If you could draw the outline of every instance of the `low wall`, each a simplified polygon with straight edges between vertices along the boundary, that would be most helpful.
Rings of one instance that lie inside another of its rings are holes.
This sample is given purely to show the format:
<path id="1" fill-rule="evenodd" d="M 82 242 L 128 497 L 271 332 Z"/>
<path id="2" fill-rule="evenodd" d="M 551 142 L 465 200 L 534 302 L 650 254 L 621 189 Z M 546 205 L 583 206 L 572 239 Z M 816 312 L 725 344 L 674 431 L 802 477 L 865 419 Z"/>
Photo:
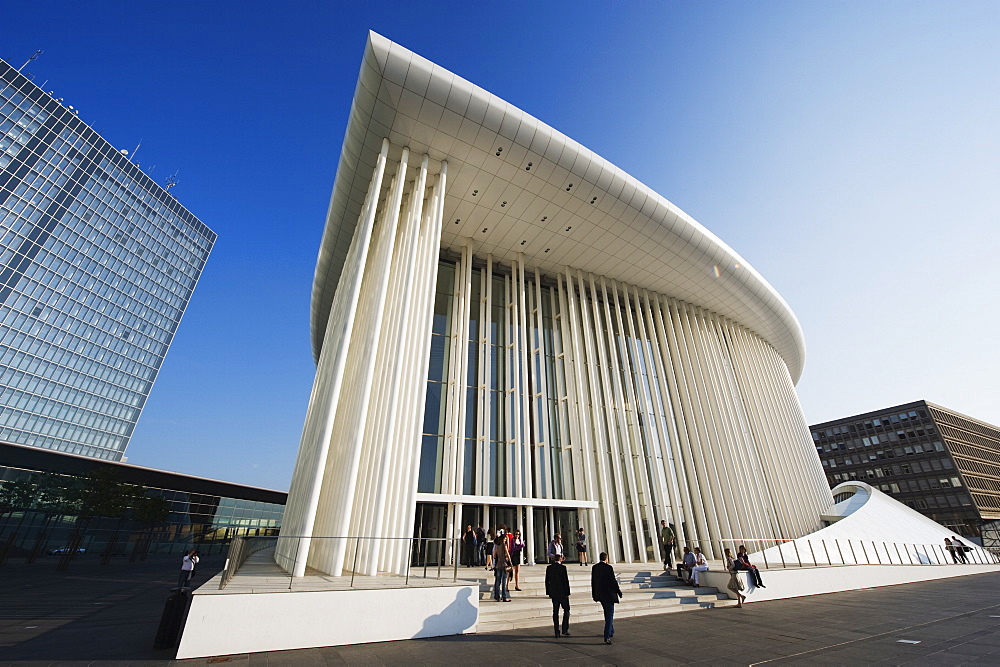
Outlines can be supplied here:
<path id="1" fill-rule="evenodd" d="M 478 586 L 459 585 L 424 588 L 217 594 L 194 595 L 177 654 L 177 659 L 408 639 L 476 632 L 478 618 Z"/>
<path id="2" fill-rule="evenodd" d="M 745 586 L 746 602 L 755 602 L 910 583 L 992 572 L 1000 572 L 1000 564 L 963 565 L 848 565 L 759 570 L 765 588 L 754 587 L 747 572 L 738 573 Z M 716 587 L 720 593 L 728 594 L 732 600 L 737 596 L 727 589 L 730 573 L 723 571 L 701 572 L 700 579 L 704 585 Z"/>

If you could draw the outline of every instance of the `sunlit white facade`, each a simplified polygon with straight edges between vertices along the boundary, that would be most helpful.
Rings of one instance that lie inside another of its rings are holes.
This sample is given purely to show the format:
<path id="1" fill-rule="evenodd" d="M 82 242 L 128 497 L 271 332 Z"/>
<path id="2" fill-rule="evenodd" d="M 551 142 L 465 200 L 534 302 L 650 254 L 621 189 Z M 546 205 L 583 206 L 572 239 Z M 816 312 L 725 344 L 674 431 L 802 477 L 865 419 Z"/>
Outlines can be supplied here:
<path id="1" fill-rule="evenodd" d="M 820 516 L 833 502 L 793 387 L 805 363 L 802 331 L 787 304 L 737 253 L 661 196 L 579 144 L 487 92 L 376 34 L 369 35 L 316 270 L 312 306 L 312 332 L 317 371 L 287 506 L 282 534 L 314 539 L 284 539 L 277 550 L 279 564 L 300 575 L 307 564 L 325 573 L 402 571 L 412 559 L 446 561 L 449 552 L 412 554 L 410 542 L 318 539 L 332 537 L 456 537 L 465 525 L 506 523 L 525 532 L 529 561 L 542 553 L 552 532 L 586 528 L 591 552 L 608 551 L 614 561 L 660 561 L 657 531 L 661 518 L 673 524 L 683 543 L 699 543 L 711 556 L 724 538 L 795 538 L 820 528 Z"/>

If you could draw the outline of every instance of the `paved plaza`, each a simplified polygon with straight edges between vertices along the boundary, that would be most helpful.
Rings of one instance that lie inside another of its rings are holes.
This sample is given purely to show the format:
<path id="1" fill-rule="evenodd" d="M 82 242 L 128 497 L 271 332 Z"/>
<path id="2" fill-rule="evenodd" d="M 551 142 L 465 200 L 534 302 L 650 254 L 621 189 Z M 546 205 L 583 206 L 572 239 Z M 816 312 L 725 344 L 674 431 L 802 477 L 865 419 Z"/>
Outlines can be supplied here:
<path id="1" fill-rule="evenodd" d="M 678 664 L 699 663 L 715 665 L 787 664 L 879 664 L 907 665 L 1000 664 L 1000 574 L 983 574 L 937 581 L 753 604 L 743 609 L 723 608 L 623 619 L 616 623 L 615 643 L 609 647 L 601 642 L 601 622 L 573 624 L 570 637 L 555 640 L 545 628 L 452 637 L 173 661 L 173 651 L 157 651 L 151 648 L 164 601 L 177 576 L 175 558 L 135 563 L 119 563 L 103 568 L 95 562 L 77 561 L 68 572 L 56 572 L 54 559 L 30 565 L 9 564 L 2 569 L 7 582 L 0 611 L 0 664 L 120 664 L 141 665 L 234 664 L 252 665 L 317 664 Z M 587 590 L 577 590 L 570 599 L 575 607 L 593 606 Z M 221 557 L 209 559 L 200 566 L 206 578 L 221 566 Z M 350 609 L 344 609 L 344 619 L 330 618 L 324 622 L 336 623 L 350 618 Z"/>

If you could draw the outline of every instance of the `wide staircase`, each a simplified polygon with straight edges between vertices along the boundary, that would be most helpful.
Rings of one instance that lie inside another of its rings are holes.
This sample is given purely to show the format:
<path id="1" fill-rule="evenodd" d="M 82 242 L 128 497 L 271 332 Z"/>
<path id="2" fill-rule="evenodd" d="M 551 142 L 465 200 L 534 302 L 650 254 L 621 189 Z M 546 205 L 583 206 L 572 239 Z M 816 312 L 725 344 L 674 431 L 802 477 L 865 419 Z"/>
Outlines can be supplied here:
<path id="1" fill-rule="evenodd" d="M 695 587 L 685 584 L 669 573 L 649 570 L 649 564 L 633 565 L 614 565 L 623 597 L 615 611 L 615 619 L 652 614 L 658 614 L 735 605 L 736 601 L 712 587 Z M 480 581 L 478 632 L 510 630 L 521 628 L 548 626 L 552 624 L 552 605 L 545 593 L 544 579 L 546 565 L 520 567 L 520 592 L 510 588 L 511 602 L 494 602 L 493 597 L 493 573 L 480 570 L 462 568 L 458 575 L 464 579 L 476 579 Z M 567 566 L 570 581 L 571 633 L 573 624 L 590 621 L 603 621 L 602 606 L 591 599 L 591 569 L 570 562 Z"/>

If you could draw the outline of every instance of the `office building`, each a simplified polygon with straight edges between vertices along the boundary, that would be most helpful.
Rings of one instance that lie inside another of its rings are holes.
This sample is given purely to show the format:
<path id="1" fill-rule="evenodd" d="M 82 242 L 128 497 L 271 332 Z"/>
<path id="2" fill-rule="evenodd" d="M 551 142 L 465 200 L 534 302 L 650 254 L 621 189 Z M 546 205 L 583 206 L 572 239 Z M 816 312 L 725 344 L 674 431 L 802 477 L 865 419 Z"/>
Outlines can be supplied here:
<path id="1" fill-rule="evenodd" d="M 0 441 L 115 461 L 121 460 L 182 316 L 217 236 L 83 121 L 71 109 L 0 60 L 0 394 Z"/>
<path id="2" fill-rule="evenodd" d="M 856 480 L 867 482 L 960 535 L 980 540 L 987 547 L 1000 546 L 1000 428 L 926 401 L 921 400 L 810 426 L 812 436 L 830 485 Z"/>
<path id="3" fill-rule="evenodd" d="M 682 543 L 698 543 L 714 558 L 721 538 L 795 538 L 821 527 L 820 514 L 833 503 L 795 392 L 805 357 L 802 330 L 786 302 L 736 252 L 656 192 L 588 149 L 501 99 L 376 34 L 369 36 L 348 124 L 315 274 L 311 328 L 317 369 L 276 560 L 297 575 L 309 566 L 338 574 L 347 562 L 359 572 L 402 571 L 407 566 L 410 536 L 452 538 L 468 524 L 509 525 L 526 533 L 529 562 L 544 556 L 547 539 L 585 527 L 592 552 L 608 551 L 614 561 L 659 562 L 659 520 L 672 522 Z M 321 538 L 349 536 L 386 538 L 356 542 Z"/>
<path id="4" fill-rule="evenodd" d="M 58 492 L 37 492 L 51 485 L 53 476 L 59 479 L 57 486 L 74 489 L 84 480 L 98 478 L 117 484 L 140 486 L 146 496 L 164 499 L 168 514 L 144 522 L 130 512 L 120 516 L 87 516 L 79 545 L 90 555 L 101 554 L 110 545 L 114 556 L 177 554 L 194 546 L 206 554 L 223 552 L 233 537 L 275 535 L 280 529 L 287 493 L 137 466 L 8 443 L 0 443 L 0 490 L 11 490 L 14 483 L 30 482 L 35 490 L 24 504 L 4 505 L 0 514 L 0 552 L 6 551 L 6 558 L 41 556 L 68 545 L 78 527 L 79 495 L 71 493 L 65 505 L 59 504 Z"/>

